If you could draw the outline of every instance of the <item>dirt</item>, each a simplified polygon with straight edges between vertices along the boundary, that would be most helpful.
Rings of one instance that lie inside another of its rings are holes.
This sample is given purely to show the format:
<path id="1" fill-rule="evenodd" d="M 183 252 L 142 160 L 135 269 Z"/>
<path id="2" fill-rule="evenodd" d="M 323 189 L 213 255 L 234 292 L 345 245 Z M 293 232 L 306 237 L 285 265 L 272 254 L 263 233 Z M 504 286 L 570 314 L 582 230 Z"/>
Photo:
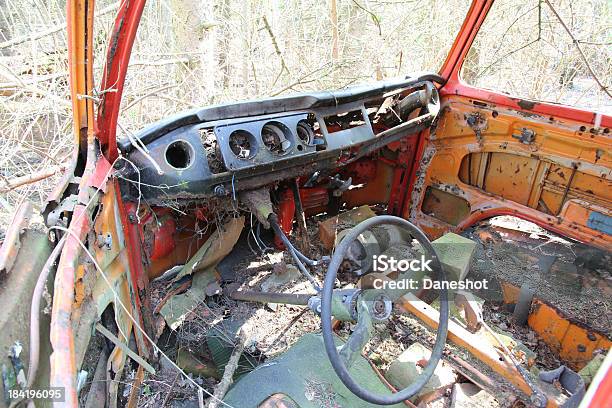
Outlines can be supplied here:
<path id="1" fill-rule="evenodd" d="M 504 310 L 503 306 L 485 303 L 483 310 L 483 315 L 484 319 L 489 325 L 502 331 L 511 333 L 514 340 L 519 341 L 532 351 L 538 354 L 534 365 L 539 369 L 551 370 L 558 368 L 562 363 L 554 351 L 543 341 L 539 339 L 536 333 L 527 326 L 520 326 L 515 324 L 510 313 Z"/>
<path id="2" fill-rule="evenodd" d="M 84 384 L 79 395 L 79 405 L 84 407 L 87 400 L 87 395 L 92 384 L 93 378 L 100 356 L 100 354 L 105 346 L 105 339 L 100 336 L 92 336 L 92 340 L 89 343 L 87 351 L 84 355 L 83 361 L 81 367 L 81 371 L 85 371 L 88 373 L 87 380 Z"/>
<path id="3" fill-rule="evenodd" d="M 519 287 L 526 283 L 535 291 L 535 297 L 542 299 L 559 310 L 571 320 L 585 325 L 610 337 L 612 316 L 612 254 L 564 238 L 542 229 L 534 224 L 511 217 L 503 216 L 484 222 L 466 231 L 463 235 L 477 242 L 475 258 L 470 274 L 471 278 L 487 277 L 499 282 L 504 281 Z M 501 301 L 499 293 L 492 292 L 488 293 L 482 292 L 478 294 L 488 300 Z"/>
<path id="4" fill-rule="evenodd" d="M 233 321 L 248 324 L 251 329 L 247 353 L 259 363 L 281 354 L 298 341 L 304 333 L 320 331 L 320 318 L 304 306 L 278 305 L 273 308 L 264 304 L 235 301 L 224 295 L 212 297 L 201 303 L 192 311 L 178 330 L 169 334 L 167 328 L 159 344 L 163 351 L 172 359 L 176 359 L 177 350 L 184 347 L 190 350 L 201 362 L 210 359 L 209 351 L 203 345 L 210 330 L 225 321 Z M 261 283 L 272 274 L 274 265 L 280 263 L 294 263 L 289 254 L 278 250 L 266 250 L 265 256 L 259 251 L 250 230 L 244 232 L 233 253 L 229 255 L 239 260 L 231 265 L 231 271 L 222 271 L 225 281 L 223 285 L 230 283 L 238 284 L 243 289 L 260 290 Z M 197 401 L 193 398 L 197 391 L 194 385 L 180 377 L 175 381 L 177 372 L 172 366 L 162 364 L 157 376 L 147 376 L 143 384 L 139 407 L 158 407 L 172 389 L 172 394 L 168 400 L 168 406 L 197 406 Z M 298 293 L 316 293 L 306 278 L 300 277 L 275 290 L 279 292 Z M 318 244 L 317 222 L 309 219 L 310 256 L 319 259 L 323 251 Z M 168 282 L 157 281 L 152 284 L 151 302 L 153 310 L 168 292 Z M 212 392 L 216 383 L 214 379 L 191 376 L 204 388 Z M 260 245 L 272 247 L 271 236 L 264 231 L 258 238 Z M 314 271 L 315 276 L 322 285 L 322 271 Z"/>
<path id="5" fill-rule="evenodd" d="M 164 332 L 159 343 L 171 359 L 175 359 L 178 347 L 186 347 L 204 362 L 212 360 L 205 346 L 207 333 L 221 322 L 247 322 L 252 329 L 246 351 L 259 364 L 288 350 L 305 333 L 320 331 L 320 318 L 304 306 L 258 304 L 232 300 L 226 294 L 209 298 L 193 310 L 179 329 L 172 333 Z M 491 231 L 491 225 L 485 225 L 468 231 L 465 235 L 479 242 L 471 277 L 485 275 L 517 283 L 527 279 L 537 285 L 539 291 L 546 287 L 548 277 L 532 265 L 525 266 L 525 259 L 538 261 L 538 255 L 555 256 L 555 261 L 574 265 L 579 256 L 576 245 L 549 235 L 541 230 L 529 230 L 527 236 L 499 230 Z M 287 253 L 273 249 L 272 236 L 265 231 L 251 230 L 248 226 L 227 263 L 220 271 L 224 281 L 222 286 L 232 283 L 249 290 L 260 290 L 260 286 L 273 272 L 274 264 L 294 262 Z M 382 373 L 411 343 L 418 342 L 432 348 L 436 334 L 412 315 L 394 314 L 387 323 L 376 325 L 376 332 L 364 349 L 364 354 Z M 176 370 L 162 362 L 157 375 L 145 377 L 139 407 L 156 407 L 166 400 L 169 406 L 197 406 L 195 385 L 175 374 Z M 553 352 L 529 328 L 514 326 L 510 313 L 505 310 L 499 299 L 487 299 L 483 311 L 485 320 L 493 327 L 507 332 L 537 354 L 535 365 L 539 370 L 557 368 L 561 363 Z M 501 407 L 513 406 L 518 398 L 514 387 L 465 350 L 448 342 L 442 357 L 459 373 L 459 382 L 471 381 L 470 374 L 456 362 L 457 357 L 468 363 L 493 380 L 496 389 L 492 391 Z M 310 245 L 308 256 L 317 259 L 330 254 L 321 245 L 318 238 L 318 223 L 322 217 L 310 217 L 307 222 Z M 301 277 L 275 290 L 281 292 L 315 294 L 310 282 Z M 324 405 L 334 406 L 334 394 L 322 388 L 314 381 L 308 385 L 313 399 Z M 606 308 L 610 298 L 596 298 L 592 287 L 582 286 L 581 291 L 588 294 L 572 311 L 601 302 Z M 166 282 L 154 282 L 152 300 L 153 308 L 168 291 Z M 357 284 L 357 277 L 350 273 L 339 273 L 337 287 Z M 208 391 L 213 391 L 216 381 L 211 378 L 191 377 Z M 336 333 L 346 339 L 354 327 L 352 323 L 340 323 Z M 443 395 L 429 404 L 448 406 L 450 395 Z M 320 285 L 323 280 L 323 270 L 312 271 Z M 599 270 L 601 265 L 596 265 L 595 272 L 600 274 L 609 272 Z M 127 378 L 133 378 L 134 372 L 128 370 Z M 511 250 L 519 245 L 522 251 Z M 515 239 L 508 243 L 508 236 Z"/>

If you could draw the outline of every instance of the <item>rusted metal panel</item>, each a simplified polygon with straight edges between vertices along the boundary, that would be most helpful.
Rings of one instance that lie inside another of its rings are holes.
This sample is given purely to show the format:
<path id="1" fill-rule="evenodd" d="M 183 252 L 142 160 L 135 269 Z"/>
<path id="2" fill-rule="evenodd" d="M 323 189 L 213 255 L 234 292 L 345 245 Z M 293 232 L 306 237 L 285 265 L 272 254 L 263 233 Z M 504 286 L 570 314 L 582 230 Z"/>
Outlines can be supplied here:
<path id="1" fill-rule="evenodd" d="M 0 365 L 5 365 L 9 370 L 13 371 L 13 365 L 8 357 L 10 348 L 18 342 L 24 347 L 21 356 L 22 361 L 26 366 L 30 359 L 30 346 L 31 338 L 30 328 L 32 297 L 40 272 L 51 252 L 51 243 L 44 232 L 27 229 L 19 238 L 22 248 L 16 256 L 13 265 L 6 275 L 2 276 L 2 284 L 0 288 L 0 340 Z M 49 343 L 49 316 L 41 312 L 47 305 L 43 299 L 41 306 L 38 336 L 39 344 L 39 362 L 37 372 L 33 382 L 35 388 L 47 387 L 49 380 L 49 356 L 51 352 L 51 347 Z M 0 401 L 0 407 L 6 407 L 3 397 Z M 51 279 L 49 279 L 48 288 L 52 290 Z"/>
<path id="2" fill-rule="evenodd" d="M 536 299 L 528 320 L 529 326 L 548 344 L 558 353 L 560 358 L 567 362 L 570 367 L 576 370 L 582 369 L 593 357 L 593 351 L 597 349 L 609 350 L 612 345 L 611 341 L 601 334 L 593 331 L 583 325 L 571 321 L 565 317 L 561 311 L 541 301 Z"/>
<path id="3" fill-rule="evenodd" d="M 427 143 L 434 153 L 429 161 L 421 169 L 424 187 L 433 186 L 451 191 L 470 202 L 471 213 L 455 227 L 441 220 L 423 213 L 420 208 L 426 189 L 422 187 L 412 195 L 414 200 L 410 217 L 434 238 L 450 230 L 460 231 L 479 220 L 496 215 L 514 215 L 566 236 L 604 248 L 612 247 L 612 236 L 588 227 L 588 218 L 593 211 L 609 214 L 612 203 L 609 198 L 612 185 L 612 157 L 596 152 L 609 150 L 610 140 L 606 135 L 585 133 L 580 122 L 556 120 L 552 122 L 546 118 L 532 117 L 526 118 L 515 111 L 497 106 L 476 106 L 464 97 L 447 96 L 435 137 Z M 480 143 L 465 121 L 476 108 L 488 123 Z M 535 138 L 533 144 L 524 144 L 512 136 L 520 126 L 535 130 Z M 573 167 L 577 169 L 570 185 L 569 180 Z M 536 204 L 533 209 L 528 204 Z"/>
<path id="4" fill-rule="evenodd" d="M 64 387 L 66 397 L 65 406 L 77 407 L 78 403 L 76 388 L 76 363 L 75 359 L 73 329 L 71 317 L 74 297 L 75 276 L 79 261 L 79 255 L 82 250 L 79 242 L 84 240 L 89 230 L 88 218 L 84 206 L 78 205 L 75 209 L 70 228 L 71 234 L 67 237 L 57 269 L 54 288 L 53 304 L 51 318 L 51 332 L 50 336 L 53 352 L 50 359 L 51 363 L 51 375 L 50 382 L 52 386 Z"/>

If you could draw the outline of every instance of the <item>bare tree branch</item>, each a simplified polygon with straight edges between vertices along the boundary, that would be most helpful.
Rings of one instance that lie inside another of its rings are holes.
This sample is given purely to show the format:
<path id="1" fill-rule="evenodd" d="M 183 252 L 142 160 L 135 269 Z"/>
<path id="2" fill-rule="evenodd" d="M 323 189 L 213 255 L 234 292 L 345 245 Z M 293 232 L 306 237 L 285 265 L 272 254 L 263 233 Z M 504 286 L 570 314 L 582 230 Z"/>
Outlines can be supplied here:
<path id="1" fill-rule="evenodd" d="M 557 11 L 552 5 L 549 0 L 544 0 L 565 30 L 571 38 L 582 59 L 590 74 L 599 86 L 602 91 L 612 98 L 612 95 L 605 85 L 601 81 L 596 74 L 592 68 L 587 58 L 579 44 L 579 41 L 575 37 L 569 28 L 561 17 Z"/>
<path id="2" fill-rule="evenodd" d="M 61 23 L 41 31 L 22 36 L 13 38 L 13 39 L 0 43 L 0 49 L 11 47 L 28 41 L 33 41 L 38 40 L 42 38 L 62 31 L 66 29 L 66 23 Z M 116 2 L 108 6 L 99 12 L 96 16 L 107 14 L 117 9 L 118 9 L 120 2 Z"/>

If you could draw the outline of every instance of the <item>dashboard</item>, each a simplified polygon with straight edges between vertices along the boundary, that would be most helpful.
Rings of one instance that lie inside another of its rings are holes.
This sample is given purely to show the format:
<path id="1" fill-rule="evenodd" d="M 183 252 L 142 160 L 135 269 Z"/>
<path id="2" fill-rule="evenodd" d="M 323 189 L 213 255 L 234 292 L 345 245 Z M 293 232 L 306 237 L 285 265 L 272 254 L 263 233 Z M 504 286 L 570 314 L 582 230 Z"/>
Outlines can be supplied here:
<path id="1" fill-rule="evenodd" d="M 434 82 L 442 82 L 438 75 L 429 74 L 420 76 L 335 91 L 327 91 L 213 106 L 189 111 L 168 118 L 149 126 L 138 133 L 119 140 L 119 147 L 126 160 L 119 161 L 123 193 L 130 197 L 141 197 L 153 204 L 169 199 L 193 199 L 228 196 L 242 190 L 250 190 L 285 179 L 314 174 L 324 174 L 349 163 L 401 138 L 431 126 L 439 111 L 439 101 Z"/>

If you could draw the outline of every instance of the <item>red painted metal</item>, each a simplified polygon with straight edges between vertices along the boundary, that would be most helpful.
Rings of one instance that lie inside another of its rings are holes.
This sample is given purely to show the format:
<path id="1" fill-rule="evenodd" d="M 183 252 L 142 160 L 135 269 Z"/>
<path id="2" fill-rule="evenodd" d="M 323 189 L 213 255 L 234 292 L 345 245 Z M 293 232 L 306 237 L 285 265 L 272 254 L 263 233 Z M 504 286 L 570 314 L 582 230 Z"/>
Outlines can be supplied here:
<path id="1" fill-rule="evenodd" d="M 111 165 L 104 157 L 100 157 L 96 163 L 96 166 L 90 179 L 89 182 L 92 186 L 106 193 L 107 181 L 108 177 L 112 170 Z"/>
<path id="2" fill-rule="evenodd" d="M 439 72 L 439 73 L 447 82 L 451 77 L 452 73 L 458 70 L 470 47 L 478 31 L 488 12 L 493 4 L 493 0 L 474 0 L 467 13 L 461 28 Z"/>
<path id="3" fill-rule="evenodd" d="M 324 187 L 314 187 L 308 188 L 300 187 L 299 192 L 303 208 L 306 213 L 310 209 L 314 209 L 324 207 L 329 203 L 329 190 Z"/>
<path id="4" fill-rule="evenodd" d="M 95 133 L 102 146 L 105 157 L 111 164 L 117 159 L 118 155 L 116 135 L 119 112 L 128 65 L 137 30 L 146 0 L 122 1 L 114 23 L 113 29 L 109 42 L 101 86 L 100 102 L 95 123 Z M 116 190 L 120 217 L 129 256 L 129 280 L 132 290 L 135 295 L 133 300 L 136 310 L 143 311 L 141 295 L 148 287 L 148 279 L 142 264 L 142 249 L 137 225 L 130 222 L 128 210 L 133 217 L 132 203 L 123 204 L 117 182 L 113 186 Z M 141 332 L 135 329 L 139 352 L 143 355 L 148 355 L 147 344 Z M 137 318 L 141 327 L 145 327 L 142 314 L 138 313 Z M 145 309 L 151 309 L 145 304 Z M 148 302 L 145 297 L 144 302 Z"/>
<path id="5" fill-rule="evenodd" d="M 176 231 L 176 223 L 173 217 L 168 215 L 159 219 L 153 229 L 153 244 L 151 250 L 150 257 L 153 261 L 164 257 L 171 253 L 175 248 L 176 244 L 174 239 L 174 235 Z"/>
<path id="6" fill-rule="evenodd" d="M 415 160 L 415 153 L 418 147 L 419 135 L 412 135 L 400 140 L 398 148 L 398 156 L 395 165 L 394 176 L 391 188 L 387 212 L 393 215 L 400 215 L 404 204 L 407 198 L 410 186 L 406 181 L 409 179 L 413 172 L 411 168 Z"/>
<path id="7" fill-rule="evenodd" d="M 376 163 L 370 158 L 360 160 L 356 161 L 348 165 L 342 170 L 342 174 L 346 177 L 352 177 L 352 184 L 357 184 L 366 183 L 372 180 L 376 177 L 377 170 Z"/>
<path id="8" fill-rule="evenodd" d="M 113 28 L 107 53 L 101 88 L 101 97 L 96 124 L 96 134 L 104 149 L 105 156 L 111 163 L 117 158 L 118 154 L 116 137 L 117 123 L 126 74 L 133 44 L 135 39 L 137 30 L 146 0 L 133 0 L 129 1 L 122 1 Z"/>
<path id="9" fill-rule="evenodd" d="M 602 381 L 598 384 L 594 394 L 592 398 L 588 403 L 588 407 L 591 408 L 612 407 L 612 368 L 609 368 L 607 371 L 605 376 Z"/>
<path id="10" fill-rule="evenodd" d="M 296 208 L 293 192 L 289 187 L 280 194 L 280 200 L 277 211 L 280 225 L 285 234 L 290 235 L 292 231 Z M 307 213 L 311 209 L 320 209 L 325 207 L 329 202 L 329 189 L 325 187 L 311 187 L 309 188 L 299 187 L 299 193 L 304 212 Z M 284 245 L 278 237 L 274 237 L 274 245 L 279 249 L 284 249 Z"/>
<path id="11" fill-rule="evenodd" d="M 289 187 L 280 194 L 280 201 L 278 207 L 278 218 L 280 226 L 284 233 L 287 235 L 291 234 L 295 212 L 295 202 L 292 190 Z M 275 246 L 279 249 L 284 249 L 284 245 L 278 236 L 275 236 L 274 241 Z"/>
<path id="12" fill-rule="evenodd" d="M 458 70 L 451 75 L 448 82 L 442 89 L 440 93 L 442 97 L 451 94 L 455 94 L 468 97 L 494 105 L 499 105 L 520 111 L 541 115 L 547 117 L 562 118 L 582 122 L 586 124 L 594 124 L 596 119 L 596 113 L 594 112 L 569 106 L 544 102 L 526 100 L 487 90 L 474 87 L 465 83 L 460 79 Z M 602 114 L 600 126 L 604 128 L 608 128 L 612 127 L 612 116 Z M 529 105 L 530 109 L 526 109 L 519 105 Z"/>
<path id="13" fill-rule="evenodd" d="M 413 193 L 415 186 L 419 173 L 418 173 L 425 147 L 428 141 L 429 133 L 429 129 L 426 129 L 418 134 L 418 138 L 415 155 L 411 165 L 410 174 L 406 182 L 407 186 L 405 189 L 406 193 L 403 200 L 400 204 L 401 212 L 401 217 L 408 219 L 410 208 L 412 191 Z"/>

